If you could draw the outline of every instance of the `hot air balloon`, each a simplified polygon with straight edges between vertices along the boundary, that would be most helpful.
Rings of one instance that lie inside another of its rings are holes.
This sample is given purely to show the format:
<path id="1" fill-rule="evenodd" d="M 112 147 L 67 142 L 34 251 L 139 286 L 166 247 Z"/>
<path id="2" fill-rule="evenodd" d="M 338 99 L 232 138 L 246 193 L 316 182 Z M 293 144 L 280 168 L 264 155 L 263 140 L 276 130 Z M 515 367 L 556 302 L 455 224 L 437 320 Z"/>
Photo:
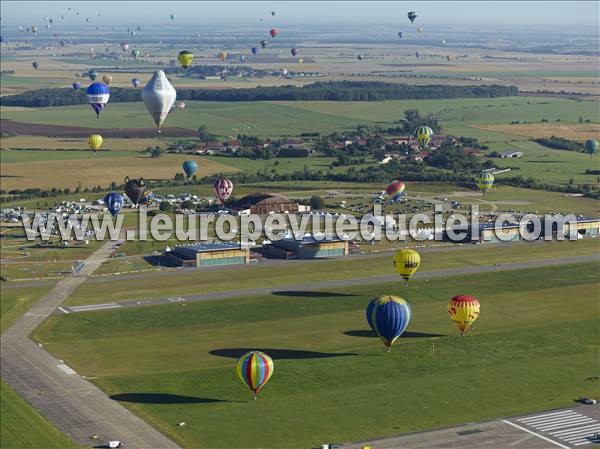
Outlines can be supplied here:
<path id="1" fill-rule="evenodd" d="M 127 176 L 124 181 L 125 183 L 124 191 L 133 204 L 139 204 L 145 195 L 146 187 L 143 178 L 137 179 L 130 179 Z"/>
<path id="2" fill-rule="evenodd" d="M 357 57 L 358 60 L 361 61 L 363 60 L 362 54 L 361 56 L 360 53 Z"/>
<path id="3" fill-rule="evenodd" d="M 271 15 L 274 16 L 275 16 L 275 11 L 271 11 Z"/>
<path id="4" fill-rule="evenodd" d="M 96 114 L 99 119 L 100 114 L 104 108 L 109 99 L 110 95 L 110 91 L 108 87 L 104 83 L 98 82 L 93 82 L 87 89 L 86 93 L 90 104 L 96 113 Z"/>
<path id="5" fill-rule="evenodd" d="M 255 55 L 258 53 L 258 48 L 256 47 L 252 47 L 251 50 L 252 54 Z"/>
<path id="6" fill-rule="evenodd" d="M 243 63 L 244 61 L 245 63 L 246 57 L 245 55 L 244 55 L 240 55 L 239 57 L 239 61 Z"/>
<path id="7" fill-rule="evenodd" d="M 73 90 L 77 91 L 78 90 L 81 88 L 81 83 L 79 82 L 73 82 L 72 86 Z"/>
<path id="8" fill-rule="evenodd" d="M 279 72 L 281 77 L 286 77 L 288 73 L 288 72 L 287 68 L 281 68 Z"/>
<path id="9" fill-rule="evenodd" d="M 183 111 L 184 110 L 186 106 L 185 102 L 179 102 L 177 105 L 177 107 L 179 111 Z"/>
<path id="10" fill-rule="evenodd" d="M 153 119 L 160 131 L 160 127 L 165 120 L 176 99 L 176 90 L 167 78 L 164 72 L 160 70 L 155 71 L 151 79 L 142 90 L 142 98 Z"/>
<path id="11" fill-rule="evenodd" d="M 175 20 L 175 16 L 172 14 L 170 14 L 170 18 L 173 22 Z"/>
<path id="12" fill-rule="evenodd" d="M 395 180 L 390 184 L 386 187 L 385 191 L 392 201 L 397 201 L 403 196 L 405 189 L 405 184 L 399 180 Z"/>
<path id="13" fill-rule="evenodd" d="M 294 57 L 298 54 L 298 50 L 296 48 L 292 48 L 290 51 L 293 57 L 294 55 Z"/>
<path id="14" fill-rule="evenodd" d="M 402 298 L 397 296 L 386 295 L 373 299 L 368 305 L 366 311 L 366 316 L 369 326 L 375 331 L 389 351 L 392 344 L 397 340 L 407 327 L 411 318 L 411 309 L 407 301 Z"/>
<path id="15" fill-rule="evenodd" d="M 122 195 L 116 192 L 111 192 L 106 195 L 103 200 L 108 209 L 112 216 L 117 215 L 121 209 L 124 201 Z"/>
<path id="16" fill-rule="evenodd" d="M 430 127 L 426 126 L 421 126 L 417 128 L 415 135 L 417 142 L 421 148 L 426 148 L 430 142 L 433 135 L 433 131 Z"/>
<path id="17" fill-rule="evenodd" d="M 37 35 L 38 31 L 38 30 L 37 26 L 32 26 L 31 28 L 31 32 L 35 35 Z"/>
<path id="18" fill-rule="evenodd" d="M 182 50 L 178 55 L 178 60 L 180 64 L 183 68 L 187 68 L 191 66 L 192 64 L 193 57 L 193 53 L 187 50 Z"/>
<path id="19" fill-rule="evenodd" d="M 90 23 L 90 19 L 88 16 L 86 19 L 87 24 L 88 23 Z"/>
<path id="20" fill-rule="evenodd" d="M 277 29 L 274 28 L 270 30 L 269 33 L 272 38 L 275 38 L 279 33 Z"/>
<path id="21" fill-rule="evenodd" d="M 108 86 L 110 85 L 113 79 L 111 75 L 107 74 L 105 75 L 104 75 L 102 79 L 104 83 Z"/>
<path id="22" fill-rule="evenodd" d="M 446 57 L 447 61 L 451 61 L 451 55 L 447 55 Z"/>
<path id="23" fill-rule="evenodd" d="M 491 189 L 494 183 L 494 176 L 491 172 L 487 171 L 482 171 L 476 178 L 475 182 L 478 189 L 482 191 L 484 195 Z"/>
<path id="24" fill-rule="evenodd" d="M 265 353 L 258 351 L 252 351 L 242 355 L 238 360 L 236 364 L 236 371 L 238 376 L 248 387 L 254 394 L 254 399 L 264 385 L 268 382 L 274 371 L 274 365 L 272 359 Z"/>
<path id="25" fill-rule="evenodd" d="M 422 33 L 423 32 L 423 28 L 422 27 L 418 27 L 417 30 L 418 33 Z"/>
<path id="26" fill-rule="evenodd" d="M 403 277 L 407 283 L 413 275 L 418 269 L 421 261 L 420 256 L 418 252 L 412 249 L 404 249 L 397 251 L 394 257 L 393 264 L 397 272 Z"/>
<path id="27" fill-rule="evenodd" d="M 140 82 L 141 81 L 137 78 L 133 78 L 131 81 L 133 86 L 136 88 L 139 86 Z"/>
<path id="28" fill-rule="evenodd" d="M 228 53 L 226 52 L 220 52 L 219 55 L 218 55 L 221 60 L 224 61 L 227 59 Z"/>
<path id="29" fill-rule="evenodd" d="M 416 51 L 415 54 L 416 58 L 420 58 L 421 57 L 421 53 L 418 51 Z"/>
<path id="30" fill-rule="evenodd" d="M 298 64 L 302 64 L 304 62 L 303 58 L 298 58 L 297 62 Z"/>
<path id="31" fill-rule="evenodd" d="M 454 321 L 463 336 L 467 330 L 477 318 L 480 313 L 480 303 L 475 297 L 466 295 L 460 295 L 452 298 L 448 304 L 448 312 L 451 320 Z"/>
<path id="32" fill-rule="evenodd" d="M 262 48 L 266 48 L 268 44 L 268 41 L 266 40 L 262 40 L 261 39 L 260 44 Z"/>
<path id="33" fill-rule="evenodd" d="M 445 46 L 447 43 L 448 42 L 444 39 L 441 41 L 443 43 L 441 44 Z"/>
<path id="34" fill-rule="evenodd" d="M 140 53 L 140 51 L 136 49 L 134 50 L 132 50 L 131 54 L 134 59 L 137 59 L 139 57 Z"/>
<path id="35" fill-rule="evenodd" d="M 233 190 L 233 183 L 229 180 L 225 178 L 221 177 L 214 183 L 213 186 L 217 197 L 220 201 L 223 206 L 229 197 L 230 197 Z"/>
<path id="36" fill-rule="evenodd" d="M 190 178 L 194 175 L 197 170 L 197 166 L 198 167 L 196 162 L 192 160 L 187 160 L 183 162 L 182 167 L 187 177 Z"/>
<path id="37" fill-rule="evenodd" d="M 417 17 L 417 14 L 414 12 L 412 11 L 407 14 L 407 15 L 409 19 L 413 24 Z"/>
<path id="38" fill-rule="evenodd" d="M 34 69 L 38 69 L 39 67 L 39 63 L 37 62 L 33 62 L 32 65 Z"/>
<path id="39" fill-rule="evenodd" d="M 89 136 L 87 141 L 88 145 L 90 148 L 94 153 L 101 148 L 103 141 L 103 139 L 101 135 L 97 134 L 93 134 Z"/>
<path id="40" fill-rule="evenodd" d="M 95 81 L 97 77 L 97 72 L 94 70 L 88 72 L 88 77 L 89 77 L 91 81 Z"/>
<path id="41" fill-rule="evenodd" d="M 403 32 L 398 32 L 398 37 L 401 38 L 403 37 Z"/>
<path id="42" fill-rule="evenodd" d="M 130 48 L 128 43 L 126 42 L 121 42 L 120 45 L 120 47 L 122 51 L 126 51 Z"/>
<path id="43" fill-rule="evenodd" d="M 597 152 L 599 147 L 599 143 L 597 140 L 593 139 L 587 139 L 584 146 L 587 153 L 588 152 L 591 156 L 596 152 Z"/>

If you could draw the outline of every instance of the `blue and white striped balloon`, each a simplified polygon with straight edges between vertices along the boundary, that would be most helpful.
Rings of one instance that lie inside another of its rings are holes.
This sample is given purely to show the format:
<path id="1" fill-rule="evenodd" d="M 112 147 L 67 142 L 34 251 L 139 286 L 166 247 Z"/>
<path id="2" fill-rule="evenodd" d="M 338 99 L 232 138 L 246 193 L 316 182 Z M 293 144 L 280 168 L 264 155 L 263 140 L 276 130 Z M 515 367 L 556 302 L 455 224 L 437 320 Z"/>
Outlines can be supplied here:
<path id="1" fill-rule="evenodd" d="M 124 200 L 122 195 L 116 192 L 111 192 L 106 195 L 103 200 L 108 209 L 112 216 L 116 216 L 122 208 Z"/>
<path id="2" fill-rule="evenodd" d="M 96 114 L 99 119 L 100 114 L 109 100 L 110 95 L 110 91 L 107 85 L 101 82 L 94 82 L 87 88 L 86 93 L 90 104 L 96 113 Z"/>
<path id="3" fill-rule="evenodd" d="M 366 318 L 371 328 L 376 332 L 388 349 L 406 329 L 410 321 L 412 313 L 409 305 L 407 301 L 397 296 L 386 295 L 373 299 L 369 304 L 366 311 Z"/>

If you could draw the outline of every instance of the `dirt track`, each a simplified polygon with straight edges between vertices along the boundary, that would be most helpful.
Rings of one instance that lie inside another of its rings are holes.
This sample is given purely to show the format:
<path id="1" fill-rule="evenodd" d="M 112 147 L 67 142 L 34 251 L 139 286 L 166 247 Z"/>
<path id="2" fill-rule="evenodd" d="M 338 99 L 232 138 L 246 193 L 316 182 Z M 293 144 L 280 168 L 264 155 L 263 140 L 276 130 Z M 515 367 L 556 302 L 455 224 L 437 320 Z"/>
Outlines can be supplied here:
<path id="1" fill-rule="evenodd" d="M 7 119 L 2 119 L 0 122 L 0 127 L 3 133 L 9 133 L 21 135 L 29 135 L 53 137 L 88 137 L 90 134 L 101 133 L 103 137 L 136 138 L 154 138 L 158 136 L 157 130 L 153 128 L 137 128 L 107 129 L 91 128 L 70 126 L 46 125 L 20 122 Z M 189 129 L 174 127 L 163 128 L 160 137 L 197 137 L 198 135 L 196 131 Z"/>

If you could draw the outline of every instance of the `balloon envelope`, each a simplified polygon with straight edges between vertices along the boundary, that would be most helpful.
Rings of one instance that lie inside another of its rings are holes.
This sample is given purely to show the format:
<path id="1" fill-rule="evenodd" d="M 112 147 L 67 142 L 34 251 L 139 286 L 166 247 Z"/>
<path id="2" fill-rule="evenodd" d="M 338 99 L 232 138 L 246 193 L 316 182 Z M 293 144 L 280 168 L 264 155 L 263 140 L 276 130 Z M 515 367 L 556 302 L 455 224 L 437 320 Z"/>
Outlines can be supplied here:
<path id="1" fill-rule="evenodd" d="M 417 14 L 414 12 L 412 11 L 407 14 L 407 15 L 409 19 L 413 24 L 417 17 Z"/>
<path id="2" fill-rule="evenodd" d="M 598 151 L 599 146 L 599 142 L 597 140 L 593 139 L 590 139 L 586 140 L 585 145 L 584 145 L 587 152 L 591 155 Z"/>
<path id="3" fill-rule="evenodd" d="M 242 355 L 238 360 L 236 364 L 236 372 L 238 376 L 254 394 L 258 394 L 262 387 L 268 382 L 272 375 L 274 370 L 274 365 L 272 359 L 265 353 L 258 351 L 252 351 Z"/>
<path id="4" fill-rule="evenodd" d="M 233 188 L 233 183 L 229 180 L 225 178 L 221 177 L 216 181 L 213 185 L 214 190 L 217 197 L 220 201 L 223 206 L 227 200 L 231 195 Z"/>
<path id="5" fill-rule="evenodd" d="M 187 160 L 183 162 L 182 167 L 187 177 L 190 178 L 196 173 L 198 167 L 196 162 L 192 160 Z"/>
<path id="6" fill-rule="evenodd" d="M 121 209 L 124 201 L 122 195 L 116 192 L 111 192 L 104 197 L 104 202 L 110 212 L 113 216 L 117 215 Z"/>
<path id="7" fill-rule="evenodd" d="M 493 173 L 486 171 L 482 171 L 476 178 L 476 187 L 480 190 L 485 194 L 492 188 L 495 179 Z"/>
<path id="8" fill-rule="evenodd" d="M 433 135 L 433 131 L 430 127 L 426 126 L 421 126 L 419 127 L 418 127 L 415 134 L 417 142 L 421 148 L 425 148 L 430 142 Z"/>
<path id="9" fill-rule="evenodd" d="M 146 188 L 143 178 L 137 179 L 129 179 L 127 176 L 125 179 L 125 185 L 124 189 L 126 194 L 133 204 L 139 204 L 144 197 L 145 196 Z"/>
<path id="10" fill-rule="evenodd" d="M 94 82 L 87 88 L 86 92 L 88 99 L 88 101 L 98 117 L 104 108 L 109 99 L 110 95 L 110 91 L 107 85 L 103 83 L 99 82 Z"/>
<path id="11" fill-rule="evenodd" d="M 406 330 L 411 318 L 411 309 L 407 301 L 397 296 L 386 295 L 374 299 L 367 305 L 366 316 L 369 326 L 376 332 L 383 342 L 386 347 L 390 347 L 400 336 Z"/>
<path id="12" fill-rule="evenodd" d="M 159 129 L 164 122 L 176 99 L 176 91 L 162 70 L 155 71 L 151 79 L 142 90 L 142 98 L 144 103 L 155 123 Z"/>
<path id="13" fill-rule="evenodd" d="M 257 54 L 258 50 L 258 48 L 257 47 L 253 47 L 252 46 L 251 51 L 255 56 Z"/>
<path id="14" fill-rule="evenodd" d="M 270 30 L 269 33 L 273 38 L 277 36 L 279 34 L 278 30 L 277 30 L 274 28 Z"/>
<path id="15" fill-rule="evenodd" d="M 193 57 L 193 53 L 187 50 L 182 50 L 178 55 L 178 60 L 180 64 L 183 68 L 187 68 L 191 66 L 192 64 Z"/>
<path id="16" fill-rule="evenodd" d="M 75 82 L 72 84 L 73 90 L 79 90 L 81 87 L 81 83 L 79 82 Z"/>
<path id="17" fill-rule="evenodd" d="M 410 249 L 403 249 L 396 252 L 394 257 L 393 264 L 396 270 L 405 280 L 407 282 L 419 268 L 421 261 L 420 255 L 417 251 Z"/>
<path id="18" fill-rule="evenodd" d="M 448 311 L 450 318 L 457 326 L 463 336 L 466 331 L 478 317 L 480 313 L 480 303 L 475 297 L 466 295 L 460 295 L 452 298 L 448 304 Z"/>
<path id="19" fill-rule="evenodd" d="M 402 181 L 396 180 L 390 184 L 386 187 L 385 191 L 388 196 L 394 201 L 396 201 L 401 198 L 404 193 L 405 189 L 405 185 Z"/>
<path id="20" fill-rule="evenodd" d="M 88 137 L 88 138 L 87 142 L 89 147 L 95 152 L 102 147 L 103 139 L 101 135 L 97 134 L 93 134 Z"/>
<path id="21" fill-rule="evenodd" d="M 140 80 L 137 78 L 133 78 L 131 81 L 133 86 L 136 87 L 138 87 L 140 83 Z"/>
<path id="22" fill-rule="evenodd" d="M 108 75 L 104 75 L 102 79 L 104 83 L 108 86 L 110 85 L 113 79 L 113 77 L 112 76 L 107 74 Z"/>

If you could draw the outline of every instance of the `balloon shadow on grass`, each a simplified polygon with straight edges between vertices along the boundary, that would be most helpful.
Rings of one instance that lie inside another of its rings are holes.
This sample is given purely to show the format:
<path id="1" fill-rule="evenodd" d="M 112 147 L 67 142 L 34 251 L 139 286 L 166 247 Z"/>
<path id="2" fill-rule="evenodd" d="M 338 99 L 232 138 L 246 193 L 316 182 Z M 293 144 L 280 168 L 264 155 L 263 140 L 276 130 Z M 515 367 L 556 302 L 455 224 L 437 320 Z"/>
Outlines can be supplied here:
<path id="1" fill-rule="evenodd" d="M 346 335 L 354 337 L 377 338 L 379 337 L 376 332 L 372 330 L 350 330 L 348 331 L 342 332 Z M 407 331 L 402 334 L 399 338 L 424 338 L 443 337 L 446 335 L 440 334 L 436 334 L 416 332 L 411 332 Z"/>
<path id="2" fill-rule="evenodd" d="M 126 402 L 148 404 L 189 404 L 214 403 L 233 402 L 231 401 L 218 399 L 197 397 L 162 393 L 123 393 L 109 396 L 112 399 L 121 402 Z"/>
<path id="3" fill-rule="evenodd" d="M 325 298 L 332 297 L 352 297 L 357 295 L 346 293 L 327 292 L 315 291 L 275 291 L 271 293 L 274 295 L 290 297 L 321 297 Z"/>
<path id="4" fill-rule="evenodd" d="M 210 354 L 221 357 L 234 358 L 238 358 L 244 354 L 251 351 L 260 351 L 265 353 L 273 359 L 275 360 L 290 359 L 311 359 L 328 358 L 350 356 L 355 356 L 359 354 L 351 353 L 329 353 L 312 351 L 266 348 L 224 348 L 222 349 L 216 349 L 209 351 Z"/>

